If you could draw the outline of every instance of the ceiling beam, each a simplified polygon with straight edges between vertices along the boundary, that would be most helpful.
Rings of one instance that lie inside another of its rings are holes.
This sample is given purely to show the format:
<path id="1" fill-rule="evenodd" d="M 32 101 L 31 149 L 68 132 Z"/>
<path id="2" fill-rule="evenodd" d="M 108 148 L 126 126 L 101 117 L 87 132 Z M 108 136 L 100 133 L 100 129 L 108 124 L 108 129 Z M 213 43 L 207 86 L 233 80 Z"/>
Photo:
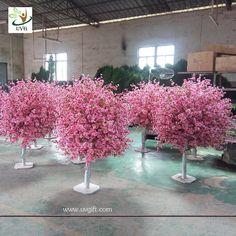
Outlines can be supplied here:
<path id="1" fill-rule="evenodd" d="M 152 1 L 154 0 L 147 0 L 149 1 L 145 0 L 142 0 L 142 6 L 140 7 L 147 9 L 147 13 L 145 14 L 151 14 L 156 12 L 162 9 L 161 6 L 154 2 Z"/>
<path id="2" fill-rule="evenodd" d="M 91 23 L 96 24 L 94 25 L 99 26 L 99 21 L 95 18 L 86 12 L 82 7 L 78 5 L 78 3 L 73 0 L 67 0 L 69 1 L 69 5 L 71 5 L 74 11 L 75 15 L 77 15 L 76 13 L 78 10 L 82 12 L 88 19 L 88 21 L 91 21 Z"/>
<path id="3" fill-rule="evenodd" d="M 57 13 L 58 15 L 65 16 L 72 19 L 76 20 L 79 23 L 83 23 L 88 24 L 92 26 L 97 27 L 99 26 L 99 22 L 93 17 L 89 15 L 82 9 L 80 7 L 69 0 L 64 0 L 58 1 L 60 0 L 46 1 L 40 2 L 40 3 L 34 0 L 28 1 L 30 0 L 20 0 L 21 4 L 19 5 L 19 1 L 17 1 L 19 6 L 29 6 L 33 7 L 34 11 L 34 19 L 35 17 L 38 19 L 39 15 L 42 19 L 44 16 L 44 23 L 49 22 L 53 23 L 54 22 L 54 26 L 57 26 L 58 19 L 54 21 L 55 20 L 51 20 L 47 18 L 47 15 L 49 15 L 53 13 Z M 2 0 L 13 5 L 14 0 Z M 41 11 L 39 7 L 48 9 L 45 11 Z M 40 24 L 40 21 L 36 23 Z"/>
<path id="4" fill-rule="evenodd" d="M 24 0 L 0 0 L 0 2 L 4 3 L 9 6 L 12 7 L 18 6 L 19 7 L 27 7 L 31 5 L 29 3 Z M 37 13 L 33 15 L 35 15 L 33 23 L 34 22 L 35 22 L 39 24 L 42 23 L 42 14 L 38 13 L 38 12 L 34 10 L 36 9 L 33 10 Z M 55 26 L 57 26 L 56 24 L 47 18 L 45 16 L 44 20 L 51 23 Z M 5 11 L 8 12 L 8 10 Z"/>
<path id="5" fill-rule="evenodd" d="M 143 3 L 143 0 L 138 0 L 134 0 L 137 6 L 140 7 L 141 10 L 144 15 L 148 13 L 149 12 L 148 9 L 142 7 Z M 141 3 L 139 2 L 141 1 Z"/>
<path id="6" fill-rule="evenodd" d="M 47 28 L 47 22 L 50 23 L 51 28 L 52 26 L 56 27 L 59 26 L 55 22 L 51 20 L 46 16 L 42 13 L 38 12 L 37 9 L 33 8 L 33 16 L 34 18 L 33 23 L 35 19 L 37 24 L 38 23 L 41 24 L 43 28 Z M 30 0 L 30 2 L 27 0 L 20 0 L 17 2 L 21 2 L 25 7 L 29 6 L 27 7 L 32 7 L 31 2 Z M 54 0 L 53 0 L 51 1 L 56 1 Z"/>
<path id="7" fill-rule="evenodd" d="M 141 8 L 139 7 L 125 7 L 127 8 L 113 10 L 105 11 L 93 14 L 96 16 L 102 15 L 104 14 L 108 14 L 121 12 L 133 10 L 137 10 Z M 149 8 L 150 10 L 150 7 L 153 7 L 153 4 L 146 4 L 144 5 L 143 6 L 143 7 L 148 9 Z M 159 11 L 151 12 L 153 13 L 147 13 L 150 14 L 157 13 L 161 12 L 160 9 Z M 131 17 L 135 16 L 133 15 L 131 16 L 130 17 Z M 128 17 L 130 16 L 126 16 Z M 123 18 L 122 16 L 121 18 Z"/>
<path id="8" fill-rule="evenodd" d="M 232 10 L 232 0 L 225 0 L 225 2 L 227 10 Z"/>
<path id="9" fill-rule="evenodd" d="M 94 3 L 90 3 L 84 4 L 80 7 L 86 8 L 90 7 L 99 6 L 106 4 L 118 2 L 122 1 L 120 0 L 105 0 L 103 1 L 96 2 Z M 126 1 L 124 0 L 123 0 L 124 2 Z"/>
<path id="10" fill-rule="evenodd" d="M 171 11 L 171 9 L 167 1 L 166 0 L 162 0 L 159 2 L 161 2 L 166 12 L 167 11 Z"/>
<path id="11" fill-rule="evenodd" d="M 36 9 L 40 6 L 42 8 L 46 8 L 47 10 L 42 12 L 42 14 L 46 15 L 50 13 L 57 13 L 57 14 L 62 16 L 66 16 L 77 21 L 79 23 L 84 23 L 92 26 L 97 27 L 99 26 L 99 22 L 94 18 L 73 2 L 74 1 L 69 0 L 55 1 L 57 0 L 52 1 L 48 1 L 40 2 L 40 3 L 34 0 L 30 0 L 32 6 Z"/>

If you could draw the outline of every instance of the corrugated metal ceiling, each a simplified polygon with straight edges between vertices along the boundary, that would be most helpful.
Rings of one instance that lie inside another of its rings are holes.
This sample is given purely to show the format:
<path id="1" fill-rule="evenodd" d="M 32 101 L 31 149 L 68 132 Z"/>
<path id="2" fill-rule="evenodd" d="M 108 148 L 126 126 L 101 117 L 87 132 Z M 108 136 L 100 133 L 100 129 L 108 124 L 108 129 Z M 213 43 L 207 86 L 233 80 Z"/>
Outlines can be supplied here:
<path id="1" fill-rule="evenodd" d="M 44 27 L 52 27 L 74 25 L 86 23 L 97 26 L 102 21 L 111 20 L 129 17 L 140 16 L 150 14 L 161 13 L 200 7 L 211 5 L 212 1 L 210 0 L 17 0 L 0 0 L 0 20 L 7 20 L 7 6 L 32 6 L 33 8 L 34 29 L 38 29 Z M 218 0 L 218 4 L 229 2 L 232 0 Z"/>

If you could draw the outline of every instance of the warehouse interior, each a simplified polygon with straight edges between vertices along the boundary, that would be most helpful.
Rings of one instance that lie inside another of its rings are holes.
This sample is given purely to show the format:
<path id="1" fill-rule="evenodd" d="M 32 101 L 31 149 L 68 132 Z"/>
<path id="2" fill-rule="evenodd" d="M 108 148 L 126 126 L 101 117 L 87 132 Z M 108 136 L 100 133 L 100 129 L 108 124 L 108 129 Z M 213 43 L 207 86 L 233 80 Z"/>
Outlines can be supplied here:
<path id="1" fill-rule="evenodd" d="M 183 166 L 183 155 L 181 150 L 168 143 L 158 147 L 157 133 L 146 132 L 146 128 L 139 124 L 130 125 L 128 137 L 131 141 L 122 155 L 91 161 L 91 182 L 100 186 L 100 190 L 92 194 L 84 195 L 73 190 L 73 186 L 86 180 L 85 172 L 87 164 L 74 162 L 57 147 L 57 139 L 50 136 L 38 138 L 34 145 L 23 153 L 21 140 L 12 141 L 1 133 L 1 101 L 0 104 L 0 235 L 78 236 L 158 235 L 179 236 L 195 235 L 220 236 L 224 234 L 235 236 L 236 198 L 236 128 L 232 129 L 222 148 L 198 146 L 195 150 L 199 157 L 188 158 L 192 153 L 187 153 L 188 173 L 196 179 L 191 184 L 175 181 L 173 177 L 176 173 L 185 171 Z M 140 73 L 143 81 L 157 79 L 163 86 L 171 86 L 171 78 L 179 87 L 187 77 L 200 76 L 210 80 L 213 88 L 219 87 L 232 105 L 231 116 L 235 115 L 236 103 L 236 1 L 230 0 L 101 0 L 0 0 L 0 84 L 4 87 L 22 80 L 27 81 L 51 79 L 62 84 L 72 83 L 83 75 L 93 78 L 97 76 L 121 86 L 123 90 L 130 89 L 133 82 L 132 73 Z M 32 30 L 19 26 L 14 26 L 15 33 L 10 33 L 10 26 L 11 15 L 25 14 L 19 13 L 28 7 L 32 7 Z M 22 156 L 34 164 L 34 168 L 22 169 L 14 168 L 15 163 L 19 162 Z"/>

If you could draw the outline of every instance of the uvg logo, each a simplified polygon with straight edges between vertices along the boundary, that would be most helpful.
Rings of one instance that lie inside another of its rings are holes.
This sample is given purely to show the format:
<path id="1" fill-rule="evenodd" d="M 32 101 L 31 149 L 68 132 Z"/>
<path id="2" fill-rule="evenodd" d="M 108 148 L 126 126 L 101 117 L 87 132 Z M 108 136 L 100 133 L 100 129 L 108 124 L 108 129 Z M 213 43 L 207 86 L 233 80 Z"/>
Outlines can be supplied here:
<path id="1" fill-rule="evenodd" d="M 8 10 L 8 32 L 11 33 L 32 33 L 32 7 L 9 7 Z"/>

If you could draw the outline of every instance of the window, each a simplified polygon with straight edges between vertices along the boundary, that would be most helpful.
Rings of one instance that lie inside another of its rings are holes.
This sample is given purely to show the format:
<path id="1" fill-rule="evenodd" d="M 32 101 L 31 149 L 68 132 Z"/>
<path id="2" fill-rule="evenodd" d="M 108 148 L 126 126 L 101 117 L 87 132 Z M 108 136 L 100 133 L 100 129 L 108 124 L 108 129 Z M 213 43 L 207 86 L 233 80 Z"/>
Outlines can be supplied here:
<path id="1" fill-rule="evenodd" d="M 45 65 L 46 70 L 50 70 L 49 71 L 52 76 L 54 80 L 59 81 L 67 81 L 67 53 L 54 53 L 50 54 L 46 54 L 46 58 Z"/>
<path id="2" fill-rule="evenodd" d="M 138 55 L 138 63 L 140 68 L 142 69 L 147 65 L 151 68 L 152 68 L 157 65 L 162 66 L 160 67 L 165 67 L 166 64 L 174 64 L 174 56 L 175 46 L 173 45 L 166 45 L 168 46 L 149 47 L 139 48 Z"/>
<path id="3" fill-rule="evenodd" d="M 166 64 L 172 64 L 173 66 L 174 62 L 174 52 L 175 48 L 174 45 L 170 45 L 166 46 L 161 46 L 157 47 L 157 49 L 156 56 L 157 54 L 156 60 L 156 64 L 164 68 Z"/>
<path id="4" fill-rule="evenodd" d="M 139 67 L 143 69 L 146 65 L 150 66 L 152 68 L 154 67 L 155 59 L 155 47 L 147 47 L 143 48 L 140 48 L 138 54 L 139 60 L 138 65 L 139 63 Z"/>

